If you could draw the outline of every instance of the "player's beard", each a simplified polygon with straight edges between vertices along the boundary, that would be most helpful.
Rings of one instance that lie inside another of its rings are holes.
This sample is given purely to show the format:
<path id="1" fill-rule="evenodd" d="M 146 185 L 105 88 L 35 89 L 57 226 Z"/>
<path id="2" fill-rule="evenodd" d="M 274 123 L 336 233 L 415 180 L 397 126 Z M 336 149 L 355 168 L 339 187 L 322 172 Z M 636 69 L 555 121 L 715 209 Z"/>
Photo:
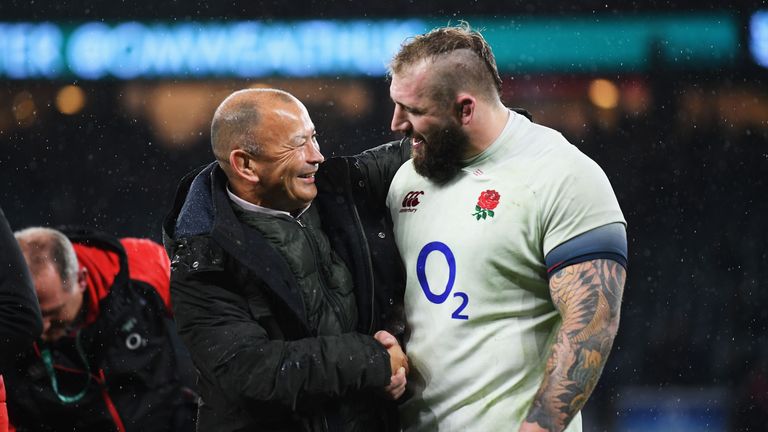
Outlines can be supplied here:
<path id="1" fill-rule="evenodd" d="M 462 167 L 461 163 L 466 150 L 469 146 L 469 138 L 459 125 L 450 122 L 435 133 L 425 137 L 420 147 L 413 152 L 413 164 L 417 173 L 438 184 L 446 183 L 455 177 L 460 171 Z"/>

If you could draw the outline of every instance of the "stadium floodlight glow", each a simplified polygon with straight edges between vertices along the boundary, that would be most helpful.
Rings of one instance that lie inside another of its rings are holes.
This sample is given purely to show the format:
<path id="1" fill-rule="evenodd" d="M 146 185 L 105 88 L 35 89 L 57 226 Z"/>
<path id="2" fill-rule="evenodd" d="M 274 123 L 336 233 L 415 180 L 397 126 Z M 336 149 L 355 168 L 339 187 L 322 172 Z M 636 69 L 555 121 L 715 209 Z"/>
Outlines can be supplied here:
<path id="1" fill-rule="evenodd" d="M 768 11 L 760 11 L 753 14 L 750 20 L 750 27 L 749 48 L 757 64 L 768 68 Z"/>
<path id="2" fill-rule="evenodd" d="M 79 86 L 73 85 L 68 85 L 58 90 L 56 98 L 56 107 L 62 114 L 69 115 L 75 114 L 81 111 L 85 104 L 85 92 Z"/>
<path id="3" fill-rule="evenodd" d="M 618 88 L 615 83 L 607 79 L 600 78 L 602 79 L 596 79 L 591 82 L 588 89 L 588 95 L 591 102 L 596 106 L 603 109 L 613 109 L 617 107 L 620 97 L 620 93 Z"/>

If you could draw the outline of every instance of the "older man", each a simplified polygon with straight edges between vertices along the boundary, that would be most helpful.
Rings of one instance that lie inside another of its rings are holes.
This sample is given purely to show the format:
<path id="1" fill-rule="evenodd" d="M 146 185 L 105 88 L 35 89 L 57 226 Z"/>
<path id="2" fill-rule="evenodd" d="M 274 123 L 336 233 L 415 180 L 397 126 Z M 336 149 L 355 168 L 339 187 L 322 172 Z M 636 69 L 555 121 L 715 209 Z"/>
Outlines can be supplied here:
<path id="1" fill-rule="evenodd" d="M 147 239 L 126 238 L 119 240 L 104 234 L 82 230 L 64 233 L 48 228 L 36 227 L 19 231 L 15 235 L 31 272 L 43 319 L 42 339 L 18 358 L 7 371 L 9 420 L 20 430 L 137 431 L 185 431 L 193 428 L 195 398 L 191 388 L 192 367 L 171 323 L 169 300 L 169 261 L 162 247 Z"/>
<path id="2" fill-rule="evenodd" d="M 172 294 L 179 333 L 190 350 L 199 374 L 202 400 L 199 409 L 199 430 L 326 431 L 381 431 L 399 429 L 393 405 L 383 398 L 397 399 L 404 391 L 407 361 L 393 333 L 402 332 L 402 323 L 389 305 L 402 278 L 391 234 L 362 227 L 363 221 L 381 223 L 375 216 L 351 207 L 357 194 L 383 205 L 389 182 L 400 164 L 408 158 L 408 148 L 394 142 L 352 160 L 338 159 L 326 173 L 327 203 L 315 206 L 319 165 L 325 160 L 320 152 L 313 123 L 301 101 L 279 89 L 241 90 L 229 96 L 216 110 L 210 131 L 215 162 L 190 174 L 181 184 L 175 206 L 165 223 L 166 244 L 173 261 Z M 389 275 L 379 272 L 371 257 L 375 254 L 391 264 Z M 351 176 L 357 176 L 353 192 Z"/>

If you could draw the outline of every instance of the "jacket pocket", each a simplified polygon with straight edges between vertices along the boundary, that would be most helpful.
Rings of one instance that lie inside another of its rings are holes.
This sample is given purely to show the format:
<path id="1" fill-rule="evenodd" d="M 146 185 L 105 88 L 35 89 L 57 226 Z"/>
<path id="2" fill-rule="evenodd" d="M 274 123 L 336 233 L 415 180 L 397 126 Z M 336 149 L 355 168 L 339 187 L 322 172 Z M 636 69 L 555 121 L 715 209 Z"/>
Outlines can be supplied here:
<path id="1" fill-rule="evenodd" d="M 284 340 L 285 338 L 266 298 L 258 289 L 248 290 L 247 300 L 249 311 L 254 320 L 266 331 L 270 340 Z"/>

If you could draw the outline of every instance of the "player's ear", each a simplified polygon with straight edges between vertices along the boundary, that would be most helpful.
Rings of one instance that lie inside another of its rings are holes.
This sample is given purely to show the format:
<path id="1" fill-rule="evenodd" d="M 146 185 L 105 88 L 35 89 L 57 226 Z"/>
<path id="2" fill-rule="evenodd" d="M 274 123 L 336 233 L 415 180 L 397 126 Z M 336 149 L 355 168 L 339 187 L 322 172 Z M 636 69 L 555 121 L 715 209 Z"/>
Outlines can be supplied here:
<path id="1" fill-rule="evenodd" d="M 475 113 L 476 105 L 476 98 L 468 93 L 460 93 L 457 97 L 455 102 L 457 111 L 458 119 L 462 125 L 466 125 L 470 124 L 472 120 Z"/>

